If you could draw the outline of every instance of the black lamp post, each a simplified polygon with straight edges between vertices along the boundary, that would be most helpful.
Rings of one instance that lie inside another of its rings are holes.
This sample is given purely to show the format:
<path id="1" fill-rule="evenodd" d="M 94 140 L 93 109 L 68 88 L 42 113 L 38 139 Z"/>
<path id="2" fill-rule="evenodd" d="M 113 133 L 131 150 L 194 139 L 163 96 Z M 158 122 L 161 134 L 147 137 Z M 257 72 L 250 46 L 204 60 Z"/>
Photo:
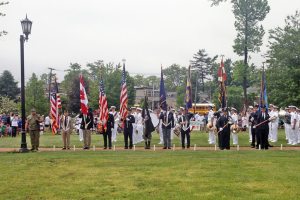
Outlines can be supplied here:
<path id="1" fill-rule="evenodd" d="M 19 151 L 22 152 L 28 152 L 26 140 L 25 121 L 26 121 L 25 104 L 25 90 L 24 71 L 24 44 L 28 39 L 28 35 L 31 33 L 32 21 L 29 20 L 26 14 L 26 18 L 23 20 L 21 22 L 23 33 L 25 35 L 20 35 L 20 40 L 21 60 L 21 105 L 22 117 L 21 142 L 21 147 Z"/>

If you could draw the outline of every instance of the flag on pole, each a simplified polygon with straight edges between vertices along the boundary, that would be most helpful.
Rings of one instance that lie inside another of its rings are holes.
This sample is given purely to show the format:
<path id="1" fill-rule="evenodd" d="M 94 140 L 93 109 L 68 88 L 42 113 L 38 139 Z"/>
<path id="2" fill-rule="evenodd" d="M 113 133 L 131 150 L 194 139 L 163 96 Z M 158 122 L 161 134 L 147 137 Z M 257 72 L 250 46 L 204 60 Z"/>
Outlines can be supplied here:
<path id="1" fill-rule="evenodd" d="M 226 89 L 225 82 L 227 79 L 227 77 L 226 72 L 224 66 L 223 58 L 222 58 L 219 69 L 218 70 L 218 75 L 219 89 L 220 93 L 219 94 L 219 100 L 221 107 L 222 108 L 223 108 L 227 107 L 226 96 Z"/>
<path id="2" fill-rule="evenodd" d="M 50 104 L 51 108 L 50 112 L 52 121 L 51 125 L 52 129 L 52 134 L 54 135 L 56 134 L 59 127 L 59 111 L 57 99 L 57 94 L 58 93 L 54 92 L 52 94 L 51 92 L 50 99 Z"/>
<path id="3" fill-rule="evenodd" d="M 106 131 L 107 127 L 107 123 L 106 123 L 108 119 L 108 107 L 107 100 L 104 88 L 104 85 L 102 77 L 101 77 L 100 81 L 99 96 L 99 119 L 102 123 L 104 121 L 105 123 L 103 125 L 104 130 Z"/>
<path id="4" fill-rule="evenodd" d="M 148 109 L 148 100 L 147 96 L 145 96 L 143 108 L 142 113 L 142 117 L 144 120 L 144 132 L 147 137 L 148 139 L 148 137 L 155 129 L 155 128 L 152 122 L 149 110 Z"/>
<path id="5" fill-rule="evenodd" d="M 123 68 L 122 75 L 121 86 L 120 103 L 120 115 L 122 119 L 126 119 L 127 115 L 127 108 L 128 98 L 127 93 L 126 78 L 125 63 L 123 63 Z"/>
<path id="6" fill-rule="evenodd" d="M 266 79 L 264 67 L 263 66 L 261 81 L 260 97 L 260 99 L 259 104 L 260 108 L 264 106 L 266 107 L 266 110 L 268 110 L 268 100 L 267 96 L 266 83 Z"/>
<path id="7" fill-rule="evenodd" d="M 186 110 L 190 109 L 191 107 L 192 109 L 192 93 L 191 88 L 192 90 L 191 86 L 190 71 L 190 67 L 189 65 L 187 77 L 186 92 L 185 96 Z"/>
<path id="8" fill-rule="evenodd" d="M 164 84 L 163 73 L 162 66 L 161 68 L 161 74 L 160 89 L 160 106 L 162 110 L 167 111 L 167 106 L 166 97 L 166 93 Z"/>
<path id="9" fill-rule="evenodd" d="M 84 82 L 83 77 L 84 76 L 80 75 L 80 104 L 81 110 L 83 115 L 87 115 L 88 113 L 88 100 L 86 92 L 84 85 Z"/>
<path id="10" fill-rule="evenodd" d="M 54 91 L 56 92 L 57 106 L 60 110 L 62 108 L 61 99 L 59 92 L 59 90 L 56 75 L 55 77 L 55 84 Z"/>

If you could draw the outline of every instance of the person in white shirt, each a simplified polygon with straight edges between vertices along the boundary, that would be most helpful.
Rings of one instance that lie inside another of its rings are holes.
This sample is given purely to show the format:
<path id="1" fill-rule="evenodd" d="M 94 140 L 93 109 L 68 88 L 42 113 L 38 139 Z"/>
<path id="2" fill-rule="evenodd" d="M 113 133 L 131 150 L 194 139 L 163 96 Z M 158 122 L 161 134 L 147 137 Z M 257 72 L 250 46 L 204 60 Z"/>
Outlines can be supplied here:
<path id="1" fill-rule="evenodd" d="M 116 112 L 116 108 L 115 106 L 111 106 L 110 109 L 110 115 L 111 113 L 114 117 L 114 127 L 112 131 L 112 142 L 116 142 L 117 140 L 117 131 L 120 119 L 118 112 Z"/>
<path id="2" fill-rule="evenodd" d="M 290 134 L 291 134 L 290 138 L 291 136 L 291 145 L 296 145 L 298 141 L 297 128 L 298 119 L 298 115 L 296 111 L 296 107 L 294 106 L 289 106 L 291 110 L 291 129 Z"/>
<path id="3" fill-rule="evenodd" d="M 238 119 L 237 110 L 235 108 L 231 108 L 231 117 L 234 125 L 238 125 Z M 233 145 L 238 145 L 238 136 L 237 132 L 233 132 L 232 130 L 232 133 Z"/>
<path id="4" fill-rule="evenodd" d="M 270 129 L 269 134 L 269 138 L 271 142 L 277 142 L 278 138 L 278 128 L 279 118 L 278 107 L 274 105 L 272 107 L 272 111 L 270 115 L 270 120 L 269 127 Z"/>
<path id="5" fill-rule="evenodd" d="M 143 123 L 143 119 L 141 114 L 142 110 L 143 109 L 138 107 L 137 109 L 136 116 L 135 121 L 136 119 L 136 128 L 137 136 L 136 140 L 137 138 L 136 142 L 139 143 L 144 141 L 143 136 L 143 128 L 144 130 Z"/>
<path id="6" fill-rule="evenodd" d="M 133 130 L 132 134 L 132 138 L 133 144 L 137 144 L 138 142 L 138 138 L 137 123 L 137 108 L 135 107 L 131 107 L 131 113 L 134 117 L 135 118 L 135 122 L 133 123 L 132 124 Z"/>
<path id="7" fill-rule="evenodd" d="M 208 120 L 207 124 L 209 125 L 210 123 L 213 127 L 214 119 L 214 112 L 211 105 L 210 107 L 209 105 L 209 110 L 207 118 Z M 215 135 L 213 131 L 209 131 L 209 133 L 208 140 L 209 144 L 213 144 L 215 140 Z"/>
<path id="8" fill-rule="evenodd" d="M 18 124 L 19 118 L 17 114 L 15 114 L 12 119 L 11 121 L 12 131 L 12 137 L 16 137 L 18 128 Z"/>
<path id="9" fill-rule="evenodd" d="M 296 127 L 297 129 L 298 142 L 297 142 L 299 145 L 300 141 L 300 110 L 298 107 L 297 109 L 298 119 Z"/>

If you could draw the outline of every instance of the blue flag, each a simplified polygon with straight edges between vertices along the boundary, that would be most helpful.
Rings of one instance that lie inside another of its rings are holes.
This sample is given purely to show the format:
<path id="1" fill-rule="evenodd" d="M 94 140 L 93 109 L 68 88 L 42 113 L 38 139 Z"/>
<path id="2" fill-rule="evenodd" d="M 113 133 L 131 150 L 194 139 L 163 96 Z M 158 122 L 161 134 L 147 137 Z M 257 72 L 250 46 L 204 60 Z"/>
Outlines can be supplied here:
<path id="1" fill-rule="evenodd" d="M 266 110 L 268 110 L 268 100 L 267 96 L 266 83 L 266 79 L 265 72 L 264 68 L 263 68 L 261 80 L 261 84 L 260 99 L 259 104 L 260 108 L 265 107 L 266 107 Z"/>
<path id="2" fill-rule="evenodd" d="M 167 111 L 167 106 L 166 97 L 166 93 L 164 83 L 163 75 L 162 66 L 161 68 L 161 74 L 160 89 L 160 106 L 162 110 Z"/>
<path id="3" fill-rule="evenodd" d="M 186 110 L 190 109 L 191 107 L 192 109 L 192 95 L 191 88 L 192 90 L 191 86 L 190 73 L 190 67 L 189 65 L 187 79 L 186 89 L 185 100 L 186 106 Z"/>

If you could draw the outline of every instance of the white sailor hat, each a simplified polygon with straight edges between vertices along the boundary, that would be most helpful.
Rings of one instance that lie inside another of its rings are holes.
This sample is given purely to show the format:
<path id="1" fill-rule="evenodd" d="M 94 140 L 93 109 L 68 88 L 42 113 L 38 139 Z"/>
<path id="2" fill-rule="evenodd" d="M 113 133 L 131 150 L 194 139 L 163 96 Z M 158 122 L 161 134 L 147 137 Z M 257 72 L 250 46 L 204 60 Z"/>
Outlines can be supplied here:
<path id="1" fill-rule="evenodd" d="M 181 110 L 185 110 L 185 108 L 184 107 L 180 107 Z"/>
<path id="2" fill-rule="evenodd" d="M 238 110 L 233 107 L 231 107 L 231 110 L 236 111 Z"/>
<path id="3" fill-rule="evenodd" d="M 269 104 L 269 107 L 276 107 L 272 104 Z"/>
<path id="4" fill-rule="evenodd" d="M 173 111 L 175 111 L 175 108 L 170 109 Z"/>
<path id="5" fill-rule="evenodd" d="M 296 110 L 296 106 L 290 105 L 289 108 L 295 108 Z"/>
<path id="6" fill-rule="evenodd" d="M 149 112 L 153 112 L 153 110 L 149 109 L 148 108 Z"/>
<path id="7" fill-rule="evenodd" d="M 116 109 L 116 106 L 112 106 L 109 108 L 113 109 Z"/>
<path id="8" fill-rule="evenodd" d="M 274 110 L 275 109 L 278 109 L 280 107 L 273 105 Z"/>
<path id="9" fill-rule="evenodd" d="M 138 107 L 137 110 L 142 111 L 142 108 Z"/>
<path id="10" fill-rule="evenodd" d="M 136 107 L 131 107 L 131 109 L 136 109 Z"/>
<path id="11" fill-rule="evenodd" d="M 253 106 L 249 106 L 249 109 L 253 109 Z"/>

